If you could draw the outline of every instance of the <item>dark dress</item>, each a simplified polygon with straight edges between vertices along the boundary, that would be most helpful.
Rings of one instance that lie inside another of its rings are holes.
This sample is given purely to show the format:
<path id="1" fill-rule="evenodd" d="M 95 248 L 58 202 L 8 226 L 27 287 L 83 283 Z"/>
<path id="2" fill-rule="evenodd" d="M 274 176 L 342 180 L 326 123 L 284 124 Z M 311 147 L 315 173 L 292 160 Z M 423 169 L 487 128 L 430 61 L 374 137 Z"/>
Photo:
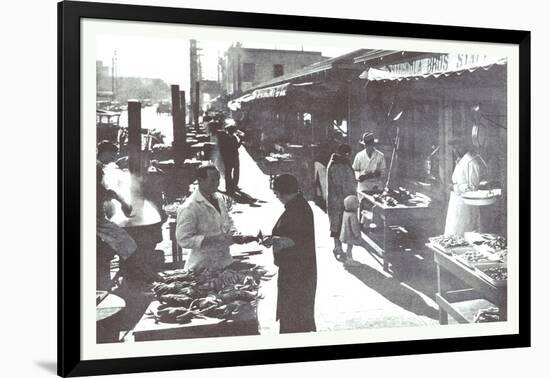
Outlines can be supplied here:
<path id="1" fill-rule="evenodd" d="M 277 222 L 272 232 L 273 236 L 288 237 L 294 241 L 295 246 L 280 251 L 274 254 L 274 263 L 279 267 L 278 280 L 277 318 L 280 322 L 280 333 L 309 332 L 316 331 L 314 315 L 314 308 L 317 278 L 314 225 L 313 214 L 309 205 L 302 195 L 299 194 L 285 205 L 285 210 Z"/>

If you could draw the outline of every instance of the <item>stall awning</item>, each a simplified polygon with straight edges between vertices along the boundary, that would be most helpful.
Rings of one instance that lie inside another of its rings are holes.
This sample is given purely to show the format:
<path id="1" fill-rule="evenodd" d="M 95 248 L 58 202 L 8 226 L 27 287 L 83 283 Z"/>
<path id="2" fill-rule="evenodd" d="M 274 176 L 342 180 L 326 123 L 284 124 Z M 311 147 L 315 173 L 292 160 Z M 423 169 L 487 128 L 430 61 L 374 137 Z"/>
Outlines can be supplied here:
<path id="1" fill-rule="evenodd" d="M 361 79 L 372 81 L 390 81 L 417 80 L 432 77 L 437 78 L 441 76 L 459 76 L 464 73 L 479 70 L 488 70 L 495 65 L 502 66 L 507 63 L 507 59 L 502 57 L 465 54 L 445 54 L 443 55 L 438 55 L 399 64 L 389 65 L 379 68 L 370 68 L 364 71 L 360 76 Z"/>
<path id="2" fill-rule="evenodd" d="M 286 95 L 288 87 L 292 84 L 286 82 L 285 84 L 264 88 L 255 90 L 236 99 L 229 102 L 228 106 L 231 110 L 235 110 L 240 108 L 242 103 L 246 103 L 254 100 L 281 97 Z"/>
<path id="3" fill-rule="evenodd" d="M 250 93 L 228 102 L 228 107 L 232 110 L 236 110 L 241 108 L 241 104 L 263 99 L 272 99 L 291 96 L 294 97 L 296 96 L 301 99 L 308 98 L 316 98 L 320 96 L 329 96 L 337 92 L 339 88 L 337 86 L 326 83 L 321 83 L 308 82 L 296 84 L 288 83 L 275 86 L 258 89 Z"/>

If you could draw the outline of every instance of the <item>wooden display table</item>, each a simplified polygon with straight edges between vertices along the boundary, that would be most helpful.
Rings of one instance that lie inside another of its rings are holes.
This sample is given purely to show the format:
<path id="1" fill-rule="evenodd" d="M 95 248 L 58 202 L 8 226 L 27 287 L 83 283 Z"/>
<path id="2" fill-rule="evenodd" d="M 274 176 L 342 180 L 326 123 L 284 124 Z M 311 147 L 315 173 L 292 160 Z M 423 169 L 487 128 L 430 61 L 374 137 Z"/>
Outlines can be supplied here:
<path id="1" fill-rule="evenodd" d="M 198 160 L 208 160 L 210 152 L 215 146 L 215 143 L 211 142 L 198 142 L 200 143 L 191 144 L 190 149 L 193 155 Z"/>
<path id="2" fill-rule="evenodd" d="M 473 269 L 456 260 L 451 254 L 444 253 L 431 243 L 426 245 L 434 252 L 434 259 L 437 266 L 437 277 L 438 291 L 436 294 L 436 301 L 439 307 L 440 315 L 440 324 L 448 324 L 448 315 L 451 315 L 458 323 L 467 323 L 471 322 L 459 311 L 457 304 L 461 302 L 484 298 L 499 308 L 499 319 L 504 322 L 507 318 L 507 285 L 496 286 L 485 280 Z M 458 290 L 451 290 L 445 276 L 445 271 L 466 284 L 470 288 Z"/>
<path id="3" fill-rule="evenodd" d="M 147 309 L 144 315 L 134 329 L 133 333 L 135 341 L 144 341 L 214 337 L 253 335 L 258 335 L 259 331 L 256 308 L 252 306 L 241 314 L 238 319 L 228 320 L 213 318 L 195 318 L 186 324 L 176 324 L 156 322 L 150 314 L 156 310 L 160 303 L 154 300 Z"/>
<path id="4" fill-rule="evenodd" d="M 160 303 L 155 300 L 149 306 L 133 330 L 134 341 L 141 341 L 179 339 L 234 336 L 253 335 L 259 335 L 259 324 L 257 310 L 257 305 L 244 305 L 237 318 L 229 320 L 208 317 L 202 318 L 193 318 L 190 323 L 182 324 L 157 322 L 151 314 L 155 312 Z M 270 254 L 263 253 L 256 242 L 242 245 L 235 244 L 231 246 L 231 254 L 235 262 L 234 270 L 258 265 L 265 268 L 267 264 L 272 258 Z M 273 301 L 277 299 L 273 297 L 266 299 Z M 258 301 L 267 300 L 264 298 L 259 298 Z"/>
<path id="5" fill-rule="evenodd" d="M 399 204 L 395 206 L 388 206 L 375 200 L 373 194 L 361 191 L 357 193 L 361 203 L 367 202 L 372 207 L 373 221 L 380 220 L 382 228 L 381 240 L 377 242 L 373 239 L 374 235 L 367 235 L 369 241 L 377 247 L 376 250 L 383 258 L 384 270 L 388 272 L 389 261 L 393 255 L 400 253 L 395 246 L 396 242 L 395 237 L 396 233 L 400 233 L 409 232 L 409 238 L 417 238 L 422 235 L 410 235 L 418 232 L 420 222 L 430 221 L 433 217 L 433 210 L 430 206 L 430 198 L 421 194 L 417 194 L 414 205 L 409 205 Z"/>

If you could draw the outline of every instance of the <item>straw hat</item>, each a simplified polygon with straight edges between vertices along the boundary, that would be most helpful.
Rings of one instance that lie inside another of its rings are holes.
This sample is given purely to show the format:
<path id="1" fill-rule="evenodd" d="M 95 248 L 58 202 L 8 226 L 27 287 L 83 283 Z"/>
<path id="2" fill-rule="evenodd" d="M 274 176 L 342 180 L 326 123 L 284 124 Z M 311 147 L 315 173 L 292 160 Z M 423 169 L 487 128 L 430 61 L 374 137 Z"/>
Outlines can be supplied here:
<path id="1" fill-rule="evenodd" d="M 364 145 L 370 142 L 378 143 L 377 142 L 379 141 L 374 137 L 374 133 L 370 132 L 367 132 L 363 133 L 362 137 L 359 142 Z"/>

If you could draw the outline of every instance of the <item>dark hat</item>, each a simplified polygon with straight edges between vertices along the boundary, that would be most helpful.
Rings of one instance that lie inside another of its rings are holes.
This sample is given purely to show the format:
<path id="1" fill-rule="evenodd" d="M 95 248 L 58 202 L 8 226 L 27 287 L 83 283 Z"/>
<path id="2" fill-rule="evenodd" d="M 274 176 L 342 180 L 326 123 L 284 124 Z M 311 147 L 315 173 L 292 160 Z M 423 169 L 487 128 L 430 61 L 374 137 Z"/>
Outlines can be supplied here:
<path id="1" fill-rule="evenodd" d="M 378 143 L 377 142 L 379 141 L 374 137 L 374 133 L 370 132 L 366 132 L 364 133 L 363 133 L 362 137 L 359 142 L 362 144 L 366 144 L 370 142 Z"/>
<path id="2" fill-rule="evenodd" d="M 278 176 L 273 180 L 273 190 L 278 192 L 282 194 L 292 194 L 298 192 L 298 183 L 296 177 L 292 175 L 288 174 L 282 174 Z"/>

